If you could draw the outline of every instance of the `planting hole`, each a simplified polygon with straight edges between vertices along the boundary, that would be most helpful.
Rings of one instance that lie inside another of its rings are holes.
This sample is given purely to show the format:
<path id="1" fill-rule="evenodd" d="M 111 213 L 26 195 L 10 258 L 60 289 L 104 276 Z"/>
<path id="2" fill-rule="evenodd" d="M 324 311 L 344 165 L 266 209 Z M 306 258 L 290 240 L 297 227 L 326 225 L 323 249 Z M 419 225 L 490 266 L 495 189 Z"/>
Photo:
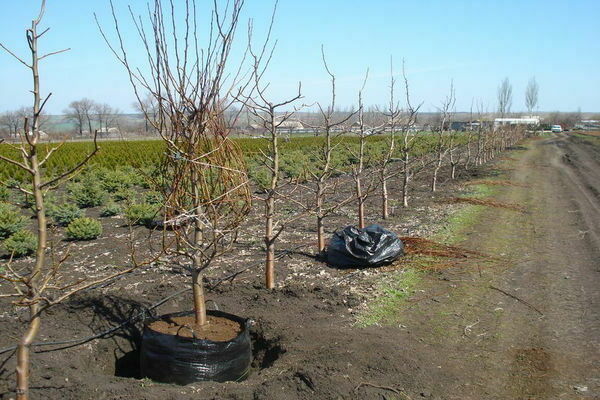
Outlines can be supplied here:
<path id="1" fill-rule="evenodd" d="M 256 370 L 260 370 L 272 367 L 275 362 L 286 352 L 285 348 L 280 344 L 280 338 L 276 338 L 268 339 L 263 336 L 262 333 L 256 332 L 251 332 L 253 349 L 253 357 L 252 368 Z"/>

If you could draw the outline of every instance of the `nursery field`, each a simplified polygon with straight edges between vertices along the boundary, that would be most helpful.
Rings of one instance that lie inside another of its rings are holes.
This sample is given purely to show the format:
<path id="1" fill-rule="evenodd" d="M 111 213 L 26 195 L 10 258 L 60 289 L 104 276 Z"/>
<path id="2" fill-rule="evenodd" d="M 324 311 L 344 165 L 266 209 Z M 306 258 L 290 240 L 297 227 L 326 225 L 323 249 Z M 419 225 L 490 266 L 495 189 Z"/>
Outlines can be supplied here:
<path id="1" fill-rule="evenodd" d="M 53 399 L 175 399 L 186 398 L 225 399 L 506 399 L 599 398 L 600 278 L 597 261 L 600 257 L 600 183 L 596 172 L 600 166 L 600 146 L 584 137 L 560 135 L 524 141 L 487 165 L 460 170 L 456 180 L 449 179 L 449 165 L 442 166 L 438 191 L 430 192 L 430 171 L 415 176 L 410 208 L 402 208 L 399 199 L 400 176 L 390 179 L 391 218 L 384 220 L 379 216 L 379 197 L 371 196 L 367 201 L 367 223 L 378 223 L 404 237 L 407 255 L 390 266 L 367 269 L 334 269 L 317 255 L 314 221 L 310 216 L 295 221 L 280 237 L 276 265 L 277 287 L 272 291 L 264 290 L 264 251 L 260 202 L 254 205 L 233 248 L 205 278 L 209 307 L 252 319 L 253 362 L 249 377 L 241 382 L 207 382 L 181 386 L 157 383 L 140 377 L 139 358 L 142 322 L 150 316 L 192 308 L 187 270 L 162 258 L 121 278 L 86 290 L 49 311 L 42 331 L 32 352 L 31 397 Z M 142 151 L 122 147 L 131 143 L 102 143 L 103 164 L 95 164 L 48 200 L 54 257 L 69 256 L 62 267 L 66 275 L 94 277 L 125 266 L 133 255 L 140 261 L 151 260 L 161 246 L 161 235 L 146 225 L 160 199 L 136 164 L 121 164 Z M 9 349 L 20 335 L 26 313 L 0 296 L 0 400 L 14 397 L 15 353 Z M 70 219 L 84 215 L 100 222 L 101 231 L 94 240 L 73 240 L 64 226 Z M 356 209 L 350 202 L 337 210 L 327 221 L 326 234 L 356 222 Z M 351 190 L 351 177 L 340 171 L 335 196 L 343 199 Z M 11 191 L 2 194 L 19 206 L 22 215 L 30 215 L 28 199 Z M 134 146 L 149 146 L 148 163 L 159 161 L 159 143 L 139 143 Z M 283 201 L 279 206 L 283 213 L 294 213 L 295 203 Z M 31 258 L 19 258 L 11 268 L 27 265 Z M 296 201 L 308 201 L 309 192 L 296 193 Z M 246 152 L 259 151 L 250 144 L 240 144 Z M 1 283 L 0 294 L 7 290 L 7 282 Z"/>
<path id="2" fill-rule="evenodd" d="M 107 168 L 130 167 L 147 171 L 160 165 L 165 151 L 164 143 L 160 140 L 141 140 L 137 141 L 99 141 L 100 150 L 90 162 L 90 166 Z M 311 168 L 325 139 L 321 136 L 305 136 L 279 140 L 283 159 L 282 171 L 290 176 L 302 175 L 304 170 Z M 74 166 L 94 148 L 94 143 L 89 142 L 65 142 L 55 153 L 46 165 L 46 171 L 50 176 L 58 174 Z M 250 174 L 260 175 L 259 159 L 262 151 L 266 151 L 269 141 L 258 138 L 233 138 L 234 141 L 244 153 L 250 170 Z M 355 161 L 352 152 L 356 150 L 359 140 L 357 136 L 348 134 L 334 138 L 334 143 L 338 148 L 334 162 L 336 167 L 347 168 Z M 369 163 L 377 162 L 390 139 L 388 135 L 378 135 L 367 138 L 366 155 Z M 431 135 L 420 134 L 414 146 L 413 155 L 421 155 L 431 150 L 436 138 Z M 25 175 L 16 167 L 0 160 L 0 180 L 12 179 L 22 179 Z M 0 154 L 14 158 L 19 152 L 6 143 L 0 143 Z M 52 148 L 57 147 L 58 143 L 49 143 L 41 146 L 42 157 Z M 457 145 L 465 141 L 464 135 L 455 133 Z"/>

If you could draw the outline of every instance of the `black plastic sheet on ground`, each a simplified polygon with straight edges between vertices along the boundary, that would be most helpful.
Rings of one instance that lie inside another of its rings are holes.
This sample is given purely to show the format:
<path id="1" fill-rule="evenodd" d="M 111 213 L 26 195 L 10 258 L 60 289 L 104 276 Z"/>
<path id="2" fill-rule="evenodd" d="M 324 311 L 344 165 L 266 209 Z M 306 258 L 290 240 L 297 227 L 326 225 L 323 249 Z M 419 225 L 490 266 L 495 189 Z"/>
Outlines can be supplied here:
<path id="1" fill-rule="evenodd" d="M 343 229 L 336 231 L 330 241 L 327 250 L 327 259 L 328 263 L 334 266 L 345 268 L 353 268 L 376 267 L 390 263 L 404 254 L 404 250 L 402 242 L 395 233 L 387 230 L 378 225 L 371 225 L 363 229 L 359 229 L 353 226 L 349 226 Z"/>
<path id="2" fill-rule="evenodd" d="M 207 311 L 208 314 L 229 319 L 240 323 L 243 329 L 236 338 L 225 342 L 218 342 L 177 336 L 154 331 L 145 326 L 143 333 L 140 362 L 142 376 L 147 377 L 155 381 L 184 385 L 199 381 L 240 381 L 246 378 L 249 372 L 252 359 L 251 341 L 248 326 L 248 320 L 226 313 L 218 311 Z M 166 315 L 161 317 L 190 315 L 191 311 Z"/>

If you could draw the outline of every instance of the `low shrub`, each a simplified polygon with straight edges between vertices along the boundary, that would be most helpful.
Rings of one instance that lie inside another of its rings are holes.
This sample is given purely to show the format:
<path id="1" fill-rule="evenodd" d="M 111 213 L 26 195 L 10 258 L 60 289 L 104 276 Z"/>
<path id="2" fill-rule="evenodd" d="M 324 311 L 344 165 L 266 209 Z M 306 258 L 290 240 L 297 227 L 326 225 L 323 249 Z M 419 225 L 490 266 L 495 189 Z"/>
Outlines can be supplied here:
<path id="1" fill-rule="evenodd" d="M 270 172 L 267 167 L 257 162 L 248 162 L 248 173 L 250 178 L 258 187 L 262 191 L 266 190 L 269 187 L 270 183 L 271 176 Z"/>
<path id="2" fill-rule="evenodd" d="M 69 193 L 69 197 L 81 208 L 95 207 L 105 204 L 108 198 L 107 192 L 102 187 L 99 180 L 91 175 L 85 177 L 78 182 L 69 184 L 67 187 Z"/>
<path id="3" fill-rule="evenodd" d="M 304 181 L 308 179 L 308 175 L 307 171 L 314 169 L 313 167 L 314 161 L 310 158 L 308 154 L 302 151 L 293 151 L 282 157 L 280 163 L 280 168 L 283 174 L 287 177 Z"/>
<path id="4" fill-rule="evenodd" d="M 6 203 L 0 203 L 0 240 L 5 239 L 17 232 L 23 229 L 27 224 L 27 218 L 22 215 L 17 208 L 10 204 Z"/>
<path id="5" fill-rule="evenodd" d="M 164 204 L 164 196 L 160 192 L 154 191 L 149 191 L 145 193 L 144 194 L 144 203 L 155 205 L 160 205 Z"/>
<path id="6" fill-rule="evenodd" d="M 5 186 L 0 186 L 0 202 L 6 202 L 9 200 L 10 196 L 10 190 Z"/>
<path id="7" fill-rule="evenodd" d="M 46 215 L 51 219 L 53 224 L 60 226 L 67 226 L 74 220 L 85 216 L 84 210 L 80 209 L 75 205 L 70 203 L 56 204 L 50 203 L 47 208 Z"/>
<path id="8" fill-rule="evenodd" d="M 115 170 L 111 170 L 107 171 L 102 175 L 101 180 L 101 185 L 103 189 L 110 193 L 114 193 L 120 190 L 126 189 L 132 187 L 134 183 L 133 177 L 128 173 L 120 169 Z"/>
<path id="9" fill-rule="evenodd" d="M 104 206 L 100 212 L 100 216 L 103 217 L 109 217 L 118 215 L 122 211 L 120 206 L 114 202 L 110 202 Z"/>
<path id="10" fill-rule="evenodd" d="M 121 189 L 117 191 L 112 194 L 112 199 L 117 202 L 121 201 L 125 201 L 127 203 L 134 203 L 137 196 L 137 194 L 134 189 L 126 188 L 121 188 Z"/>
<path id="11" fill-rule="evenodd" d="M 25 230 L 21 230 L 16 232 L 6 239 L 3 244 L 4 250 L 14 257 L 21 257 L 26 256 L 32 254 L 36 251 L 37 247 L 37 238 L 32 232 Z"/>
<path id="12" fill-rule="evenodd" d="M 85 217 L 81 218 L 78 218 L 72 221 L 68 226 L 66 230 L 66 234 L 69 239 L 74 240 L 90 240 L 95 239 L 102 234 L 102 226 L 100 221 L 90 218 Z"/>
<path id="13" fill-rule="evenodd" d="M 134 183 L 142 188 L 149 189 L 155 186 L 155 177 L 162 172 L 156 167 L 147 167 L 139 169 L 134 177 Z"/>
<path id="14" fill-rule="evenodd" d="M 156 220 L 160 210 L 160 206 L 155 204 L 141 203 L 136 204 L 132 204 L 125 209 L 125 215 L 129 222 L 133 225 L 138 225 L 151 226 L 155 220 Z"/>

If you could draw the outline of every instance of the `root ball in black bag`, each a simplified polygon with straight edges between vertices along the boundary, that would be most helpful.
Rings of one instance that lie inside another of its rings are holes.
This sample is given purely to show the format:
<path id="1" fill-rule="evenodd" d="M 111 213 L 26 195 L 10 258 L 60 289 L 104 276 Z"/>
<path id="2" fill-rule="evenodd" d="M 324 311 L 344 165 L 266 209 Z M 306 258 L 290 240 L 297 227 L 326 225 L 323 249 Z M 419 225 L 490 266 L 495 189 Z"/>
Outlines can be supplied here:
<path id="1" fill-rule="evenodd" d="M 146 325 L 143 333 L 140 362 L 142 376 L 147 377 L 155 381 L 184 385 L 199 381 L 240 381 L 246 378 L 249 372 L 252 359 L 251 341 L 248 326 L 248 320 L 227 313 L 209 310 L 206 314 L 229 319 L 240 324 L 242 330 L 236 337 L 231 340 L 220 342 L 185 337 L 157 332 L 151 329 Z M 191 315 L 190 311 L 161 316 L 164 318 Z"/>
<path id="2" fill-rule="evenodd" d="M 327 250 L 327 259 L 328 263 L 334 266 L 346 268 L 354 268 L 375 267 L 390 263 L 404 254 L 403 243 L 395 233 L 387 230 L 378 225 L 371 225 L 363 229 L 359 229 L 353 226 L 349 226 L 343 229 L 336 231 L 330 241 Z"/>

